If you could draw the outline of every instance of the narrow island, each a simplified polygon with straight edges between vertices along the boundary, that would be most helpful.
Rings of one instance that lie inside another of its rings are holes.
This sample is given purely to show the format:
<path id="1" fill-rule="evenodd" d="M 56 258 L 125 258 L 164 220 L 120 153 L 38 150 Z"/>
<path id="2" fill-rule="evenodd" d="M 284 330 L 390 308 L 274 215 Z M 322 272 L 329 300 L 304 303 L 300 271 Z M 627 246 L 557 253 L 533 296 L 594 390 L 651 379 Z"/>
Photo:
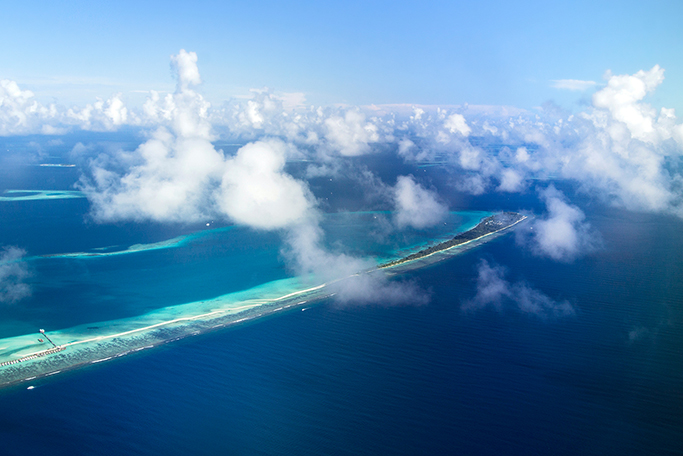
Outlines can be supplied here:
<path id="1" fill-rule="evenodd" d="M 379 265 L 378 269 L 388 268 L 427 257 L 441 251 L 447 250 L 452 248 L 484 237 L 506 229 L 526 219 L 527 217 L 515 212 L 503 212 L 483 219 L 475 227 L 465 232 L 458 234 L 449 240 L 432 246 L 402 258 L 386 263 Z"/>
<path id="2" fill-rule="evenodd" d="M 313 285 L 297 277 L 293 277 L 263 284 L 249 289 L 220 296 L 210 299 L 171 306 L 155 310 L 140 316 L 53 330 L 49 338 L 43 329 L 38 340 L 35 333 L 0 339 L 0 389 L 23 382 L 40 379 L 83 366 L 104 362 L 183 338 L 239 324 L 281 311 L 299 309 L 335 295 L 328 285 L 346 278 L 340 278 L 331 282 Z M 442 252 L 444 258 L 449 256 L 449 250 L 461 251 L 492 239 L 528 217 L 514 212 L 503 212 L 484 218 L 473 228 L 450 239 L 401 258 L 376 266 L 392 274 L 398 274 L 426 266 L 427 262 L 416 261 Z M 359 272 L 359 274 L 370 273 L 378 269 Z"/>

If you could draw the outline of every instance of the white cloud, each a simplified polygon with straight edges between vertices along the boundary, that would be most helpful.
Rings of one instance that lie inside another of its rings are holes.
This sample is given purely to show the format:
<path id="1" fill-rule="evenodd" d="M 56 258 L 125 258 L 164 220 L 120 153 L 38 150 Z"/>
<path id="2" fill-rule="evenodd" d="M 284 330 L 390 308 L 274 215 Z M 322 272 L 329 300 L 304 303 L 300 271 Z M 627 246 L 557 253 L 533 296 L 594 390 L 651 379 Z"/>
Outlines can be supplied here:
<path id="1" fill-rule="evenodd" d="M 441 110 L 434 120 L 424 114 L 419 125 L 407 121 L 402 128 L 411 133 L 402 137 L 420 146 L 399 147 L 406 160 L 431 161 L 446 161 L 457 174 L 451 179 L 458 190 L 477 195 L 492 190 L 518 192 L 524 190 L 526 180 L 532 178 L 552 179 L 563 178 L 579 183 L 582 190 L 601 200 L 630 210 L 670 213 L 683 217 L 683 175 L 680 170 L 683 151 L 683 124 L 678 123 L 673 109 L 662 108 L 658 112 L 644 102 L 645 96 L 653 92 L 663 79 L 663 70 L 656 66 L 648 71 L 640 71 L 633 75 L 610 75 L 606 86 L 594 94 L 592 107 L 576 115 L 546 106 L 541 116 L 530 114 L 496 117 L 487 112 L 486 117 L 471 119 L 472 134 L 477 140 L 459 137 L 451 138 L 438 129 L 438 119 L 447 117 Z M 506 152 L 487 147 L 481 140 L 493 136 L 517 152 Z M 493 178 L 499 182 L 497 188 L 490 185 Z"/>
<path id="2" fill-rule="evenodd" d="M 357 109 L 304 107 L 305 96 L 298 93 L 275 93 L 266 88 L 251 91 L 253 96 L 247 100 L 234 100 L 223 104 L 220 108 L 211 110 L 210 118 L 215 125 L 227 128 L 227 134 L 233 137 L 244 139 L 254 139 L 264 136 L 275 136 L 305 148 L 314 147 L 319 158 L 329 158 L 334 155 L 349 156 L 362 155 L 372 151 L 371 144 L 391 138 L 391 130 L 387 125 L 382 129 L 377 123 L 379 119 L 366 120 L 365 115 Z"/>
<path id="3" fill-rule="evenodd" d="M 463 115 L 459 114 L 453 114 L 448 117 L 444 123 L 444 127 L 452 133 L 458 133 L 466 137 L 471 133 L 471 129 L 468 125 Z"/>
<path id="4" fill-rule="evenodd" d="M 182 51 L 171 59 L 179 80 L 177 90 L 162 101 L 154 93 L 147 107 L 148 112 L 168 121 L 171 130 L 161 126 L 132 154 L 120 154 L 119 161 L 131 164 L 123 175 L 115 172 L 99 161 L 94 161 L 92 169 L 93 183 L 86 183 L 84 189 L 93 204 L 95 218 L 104 222 L 123 219 L 188 222 L 223 214 L 235 222 L 260 229 L 273 229 L 285 227 L 305 218 L 315 204 L 306 185 L 283 172 L 287 151 L 286 143 L 273 139 L 249 144 L 241 148 L 233 158 L 227 158 L 211 144 L 212 135 L 207 113 L 209 105 L 192 87 L 200 82 L 196 54 Z"/>
<path id="5" fill-rule="evenodd" d="M 278 123 L 277 117 L 283 113 L 284 107 L 280 99 L 276 96 L 267 90 L 252 91 L 255 95 L 254 99 L 248 100 L 244 109 L 238 113 L 238 116 L 241 126 L 248 128 L 261 129 L 265 127 L 272 128 Z"/>
<path id="6" fill-rule="evenodd" d="M 409 226 L 419 229 L 425 228 L 433 225 L 443 220 L 447 212 L 447 207 L 439 201 L 438 195 L 434 192 L 426 189 L 417 183 L 412 176 L 399 176 L 394 190 L 395 216 L 396 224 L 401 228 Z"/>
<path id="7" fill-rule="evenodd" d="M 556 301 L 540 291 L 531 287 L 525 282 L 510 283 L 505 277 L 507 271 L 504 267 L 496 264 L 490 265 L 487 261 L 482 259 L 478 266 L 477 289 L 476 296 L 462 304 L 463 311 L 473 311 L 492 306 L 499 311 L 505 310 L 508 304 L 512 304 L 521 312 L 535 315 L 542 318 L 553 318 L 570 316 L 575 314 L 575 308 L 567 301 Z"/>
<path id="8" fill-rule="evenodd" d="M 333 254 L 323 247 L 324 232 L 319 226 L 317 214 L 313 213 L 309 218 L 296 225 L 292 225 L 285 233 L 285 239 L 288 247 L 283 251 L 298 274 L 303 275 L 314 273 L 323 281 L 328 282 L 353 275 L 361 271 L 369 270 L 373 268 L 372 262 L 347 255 L 343 253 Z"/>
<path id="9" fill-rule="evenodd" d="M 664 70 L 656 65 L 647 72 L 642 70 L 633 75 L 619 75 L 610 77 L 606 87 L 593 95 L 593 104 L 596 108 L 605 109 L 609 111 L 613 119 L 624 123 L 634 138 L 642 140 L 653 140 L 652 136 L 655 132 L 654 123 L 654 118 L 656 114 L 652 108 L 639 102 L 650 92 L 664 81 Z"/>
<path id="10" fill-rule="evenodd" d="M 162 102 L 159 92 L 150 89 L 149 96 L 145 102 L 142 109 L 145 121 L 155 125 L 165 122 L 170 122 L 172 118 L 172 112 L 174 108 L 173 95 L 167 93 Z"/>
<path id="11" fill-rule="evenodd" d="M 172 94 L 167 94 L 162 100 L 157 91 L 150 91 L 150 96 L 143 107 L 144 116 L 143 123 L 150 123 L 154 126 L 162 125 L 171 128 L 174 134 L 182 138 L 199 138 L 207 140 L 213 139 L 209 117 L 210 103 L 200 94 L 192 88 L 201 83 L 197 62 L 197 54 L 180 49 L 179 54 L 171 56 L 171 65 L 175 72 L 177 80 L 176 91 Z"/>
<path id="12" fill-rule="evenodd" d="M 94 185 L 86 184 L 83 189 L 92 203 L 95 217 L 101 221 L 126 220 L 124 219 L 186 222 L 200 220 L 211 215 L 210 198 L 210 189 L 219 182 L 224 165 L 223 155 L 215 149 L 208 140 L 201 138 L 182 138 L 161 127 L 153 134 L 152 138 L 138 148 L 135 155 L 142 163 L 131 168 L 123 177 L 95 161 L 92 170 Z"/>
<path id="13" fill-rule="evenodd" d="M 75 124 L 80 128 L 85 130 L 104 131 L 112 131 L 127 123 L 129 116 L 128 110 L 123 102 L 121 93 L 116 93 L 109 99 L 105 101 L 99 100 L 92 104 L 88 104 L 83 108 L 73 107 L 67 110 L 63 121 L 68 124 Z"/>
<path id="14" fill-rule="evenodd" d="M 54 105 L 44 106 L 37 102 L 34 98 L 34 94 L 28 90 L 21 90 L 15 81 L 7 80 L 0 80 L 0 136 L 34 133 L 51 133 L 55 128 L 53 119 L 57 116 L 57 110 Z"/>
<path id="15" fill-rule="evenodd" d="M 152 94 L 152 101 L 146 107 L 147 111 L 168 119 L 171 130 L 161 126 L 152 134 L 150 139 L 139 147 L 132 156 L 122 153 L 118 158 L 124 164 L 134 163 L 123 176 L 112 171 L 104 164 L 97 160 L 92 163 L 92 177 L 94 182 L 87 182 L 82 186 L 93 206 L 94 216 L 100 221 L 109 221 L 125 219 L 185 222 L 199 220 L 212 215 L 213 211 L 210 194 L 220 181 L 225 165 L 225 160 L 221 151 L 216 151 L 211 142 L 211 126 L 207 119 L 208 103 L 190 87 L 200 81 L 196 64 L 196 54 L 182 51 L 171 58 L 178 73 L 178 83 L 176 92 L 165 97 L 163 106 L 155 106 L 154 101 L 159 102 L 159 97 Z"/>
<path id="16" fill-rule="evenodd" d="M 545 217 L 535 220 L 532 226 L 532 248 L 535 253 L 541 256 L 546 256 L 558 261 L 571 261 L 580 256 L 593 251 L 600 245 L 600 237 L 585 220 L 585 215 L 578 207 L 568 204 L 564 195 L 552 186 L 540 192 L 541 197 L 545 202 L 548 213 Z"/>
<path id="17" fill-rule="evenodd" d="M 112 131 L 123 125 L 137 121 L 129 112 L 122 99 L 122 94 L 118 93 L 105 101 L 99 100 L 84 107 L 75 107 L 65 110 L 54 104 L 45 106 L 34 99 L 34 94 L 28 90 L 21 90 L 15 81 L 5 80 L 0 80 L 0 135 L 45 134 L 64 134 L 73 126 L 84 130 L 103 131 Z"/>
<path id="18" fill-rule="evenodd" d="M 560 80 L 553 80 L 551 84 L 552 87 L 559 89 L 575 91 L 584 91 L 589 89 L 595 87 L 597 83 L 595 81 L 591 81 L 571 79 L 562 79 Z"/>
<path id="19" fill-rule="evenodd" d="M 606 87 L 593 95 L 594 109 L 581 115 L 577 122 L 580 138 L 571 154 L 560 160 L 562 175 L 583 182 L 586 187 L 601 190 L 613 203 L 631 210 L 673 213 L 683 217 L 682 197 L 680 187 L 681 176 L 675 164 L 680 158 L 683 145 L 683 125 L 677 125 L 674 110 L 662 109 L 659 114 L 642 101 L 646 94 L 652 92 L 663 80 L 663 69 L 656 66 L 648 71 L 640 71 L 633 75 L 610 76 Z M 582 124 L 583 119 L 591 123 L 587 125 Z"/>
<path id="20" fill-rule="evenodd" d="M 527 163 L 529 160 L 530 156 L 526 147 L 519 147 L 516 151 L 515 158 L 517 162 L 522 163 Z"/>
<path id="21" fill-rule="evenodd" d="M 361 113 L 353 110 L 348 110 L 343 116 L 333 116 L 325 119 L 325 136 L 331 147 L 342 155 L 347 156 L 353 156 L 362 155 L 370 152 L 370 144 L 380 140 L 377 126 L 370 122 L 366 122 L 365 116 Z"/>
<path id="22" fill-rule="evenodd" d="M 193 53 L 182 52 L 173 58 L 178 75 L 178 90 L 162 99 L 153 93 L 146 107 L 147 113 L 169 127 L 159 127 L 149 140 L 131 154 L 118 154 L 119 164 L 128 170 L 119 174 L 104 162 L 95 161 L 93 168 L 94 183 L 85 189 L 93 205 L 97 219 L 103 221 L 126 219 L 186 222 L 221 215 L 237 223 L 258 229 L 280 230 L 288 245 L 285 255 L 298 273 L 306 275 L 314 273 L 320 279 L 331 282 L 340 302 L 369 302 L 380 298 L 393 303 L 411 298 L 414 302 L 425 302 L 415 286 L 398 282 L 389 282 L 383 273 L 354 275 L 373 268 L 373 263 L 343 254 L 330 252 L 324 246 L 315 199 L 304 182 L 296 179 L 284 172 L 287 156 L 300 154 L 295 147 L 279 139 L 264 139 L 242 146 L 233 157 L 226 157 L 211 144 L 212 135 L 207 103 L 192 87 L 200 81 Z M 247 102 L 245 111 L 236 110 L 231 118 L 241 127 L 286 130 L 289 121 L 282 117 L 281 103 L 269 92 L 263 91 Z M 375 140 L 374 131 L 361 114 L 351 111 L 326 132 L 341 154 L 360 153 L 367 141 Z"/>
<path id="23" fill-rule="evenodd" d="M 306 217 L 313 205 L 313 197 L 304 183 L 293 178 L 283 172 L 286 155 L 286 145 L 280 140 L 267 140 L 249 144 L 241 148 L 235 157 L 226 162 L 220 190 L 217 195 L 218 207 L 233 220 L 239 223 L 258 228 L 269 229 L 285 227 L 301 221 Z"/>
<path id="24" fill-rule="evenodd" d="M 389 280 L 388 276 L 381 270 L 372 271 L 354 275 L 342 281 L 336 282 L 329 287 L 335 292 L 335 299 L 342 304 L 368 304 L 391 305 L 423 305 L 429 303 L 429 294 L 423 290 L 414 281 L 405 281 Z"/>
<path id="25" fill-rule="evenodd" d="M 480 148 L 468 146 L 459 151 L 459 164 L 463 169 L 468 170 L 478 170 L 481 168 L 483 161 L 487 158 L 486 155 Z"/>
<path id="26" fill-rule="evenodd" d="M 412 152 L 416 147 L 414 142 L 407 138 L 402 138 L 398 143 L 398 154 L 403 157 L 410 157 Z"/>
<path id="27" fill-rule="evenodd" d="M 501 171 L 500 184 L 498 187 L 498 191 L 509 192 L 518 192 L 523 189 L 523 177 L 521 173 L 513 169 L 505 169 Z"/>
<path id="28" fill-rule="evenodd" d="M 348 157 L 376 152 L 382 144 L 393 144 L 405 161 L 435 161 L 450 169 L 450 184 L 465 192 L 479 195 L 488 191 L 523 192 L 528 178 L 565 178 L 577 183 L 584 192 L 630 210 L 671 213 L 683 217 L 683 177 L 680 158 L 683 154 L 683 125 L 678 122 L 673 108 L 656 110 L 643 101 L 663 82 L 664 70 L 657 66 L 631 75 L 609 75 L 606 85 L 593 95 L 593 106 L 576 116 L 546 107 L 537 114 L 501 107 L 437 107 L 402 105 L 364 108 L 342 107 L 305 107 L 303 94 L 280 94 L 266 89 L 253 91 L 251 98 L 213 107 L 195 89 L 201 81 L 196 54 L 182 50 L 170 59 L 179 81 L 175 92 L 163 95 L 153 91 L 141 111 L 127 107 L 121 94 L 68 110 L 39 104 L 31 91 L 20 89 L 15 81 L 0 80 L 0 135 L 36 133 L 63 133 L 66 129 L 115 130 L 126 124 L 153 128 L 146 142 L 135 151 L 101 155 L 92 161 L 92 177 L 85 187 L 99 221 L 127 219 L 187 222 L 220 215 L 256 228 L 298 230 L 301 224 L 316 226 L 315 202 L 305 183 L 283 172 L 284 161 L 294 152 L 311 161 L 307 177 L 333 175 L 344 169 Z M 549 213 L 535 223 L 533 239 L 536 252 L 559 260 L 571 260 L 594 247 L 594 237 L 580 209 L 568 203 L 562 195 L 550 189 L 542 194 Z M 419 186 L 412 178 L 403 176 L 393 191 L 376 186 L 383 198 L 397 204 L 396 224 L 420 228 L 434 222 L 443 209 L 434 193 Z M 219 134 L 255 142 L 228 158 L 210 143 Z M 335 257 L 316 243 L 313 248 L 300 250 L 301 255 L 333 263 Z M 598 85 L 592 81 L 556 80 L 557 88 L 584 90 Z M 532 296 L 529 302 L 540 302 Z"/>
<path id="29" fill-rule="evenodd" d="M 178 91 L 182 92 L 188 90 L 190 86 L 194 86 L 202 83 L 197 64 L 198 59 L 195 52 L 188 52 L 183 49 L 181 49 L 177 55 L 171 55 L 171 64 L 178 78 Z"/>
<path id="30" fill-rule="evenodd" d="M 297 226 L 291 226 L 286 232 L 285 237 L 288 247 L 285 251 L 285 255 L 295 267 L 297 273 L 304 276 L 313 273 L 320 280 L 326 282 L 336 301 L 344 305 L 357 304 L 399 305 L 403 304 L 418 305 L 428 303 L 429 295 L 420 288 L 415 282 L 390 280 L 384 270 L 376 270 L 373 262 L 340 253 L 332 253 L 323 247 L 323 232 L 316 220 L 309 220 Z"/>
<path id="31" fill-rule="evenodd" d="M 5 247 L 0 253 L 0 303 L 15 303 L 31 295 L 31 287 L 25 281 L 30 275 L 27 265 L 22 259 L 26 252 L 16 247 Z"/>

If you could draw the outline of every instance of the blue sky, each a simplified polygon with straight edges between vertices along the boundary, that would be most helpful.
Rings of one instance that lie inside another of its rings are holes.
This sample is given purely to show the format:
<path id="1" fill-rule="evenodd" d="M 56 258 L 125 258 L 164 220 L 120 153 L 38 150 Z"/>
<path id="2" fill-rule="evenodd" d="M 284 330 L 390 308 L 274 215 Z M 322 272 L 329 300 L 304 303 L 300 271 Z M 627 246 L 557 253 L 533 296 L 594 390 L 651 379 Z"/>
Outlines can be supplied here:
<path id="1" fill-rule="evenodd" d="M 3 7 L 0 38 L 5 45 L 0 63 L 0 79 L 14 79 L 22 88 L 32 90 L 40 100 L 55 100 L 62 104 L 91 102 L 96 96 L 105 98 L 118 91 L 130 102 L 143 101 L 145 96 L 133 90 L 174 90 L 168 58 L 182 48 L 197 53 L 203 81 L 202 92 L 214 103 L 266 86 L 282 92 L 303 92 L 312 104 L 348 103 L 357 105 L 390 103 L 511 105 L 529 109 L 551 99 L 567 109 L 577 110 L 590 100 L 591 89 L 585 92 L 553 89 L 553 80 L 570 79 L 603 82 L 603 73 L 609 69 L 615 74 L 631 74 L 658 64 L 666 70 L 664 82 L 648 100 L 652 105 L 677 108 L 680 117 L 683 107 L 683 27 L 683 1 L 601 1 L 550 2 L 546 1 L 412 2 L 379 1 L 217 2 L 26 2 L 12 2 Z"/>

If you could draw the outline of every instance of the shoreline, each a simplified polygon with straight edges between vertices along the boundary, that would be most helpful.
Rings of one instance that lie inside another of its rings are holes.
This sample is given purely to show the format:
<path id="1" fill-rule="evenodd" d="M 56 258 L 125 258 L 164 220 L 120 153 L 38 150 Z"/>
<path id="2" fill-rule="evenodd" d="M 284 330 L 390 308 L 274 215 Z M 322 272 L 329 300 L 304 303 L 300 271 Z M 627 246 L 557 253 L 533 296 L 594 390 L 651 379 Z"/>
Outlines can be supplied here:
<path id="1" fill-rule="evenodd" d="M 493 234 L 501 232 L 510 228 L 527 219 L 529 217 L 516 213 L 507 212 L 503 214 L 513 214 L 518 217 L 514 222 L 492 231 L 486 233 L 471 239 L 465 239 L 467 234 L 477 230 L 483 225 L 490 221 L 495 221 L 495 215 L 484 219 L 472 229 L 457 235 L 450 240 L 442 242 L 431 247 L 426 248 L 402 258 L 379 265 L 376 269 L 386 269 L 391 268 L 412 262 L 424 259 L 436 254 L 444 252 L 454 248 L 463 246 L 482 239 Z M 458 242 L 462 239 L 462 242 Z"/>
<path id="2" fill-rule="evenodd" d="M 217 310 L 197 315 L 185 317 L 181 317 L 171 320 L 162 322 L 147 326 L 126 331 L 119 333 L 103 336 L 99 336 L 89 339 L 62 344 L 58 347 L 67 347 L 90 342 L 98 342 L 103 340 L 115 338 L 132 334 L 138 332 L 160 328 L 164 326 L 171 325 L 179 322 L 196 320 L 214 315 L 227 314 L 228 310 Z M 291 293 L 282 297 L 266 300 L 262 303 L 256 303 L 249 305 L 243 305 L 229 310 L 238 310 L 237 313 L 257 307 L 267 306 L 268 304 L 299 295 L 324 288 L 327 284 L 323 284 L 318 286 L 303 290 Z"/>
<path id="3" fill-rule="evenodd" d="M 0 368 L 0 390 L 21 384 L 27 381 L 37 381 L 46 377 L 121 357 L 191 336 L 197 335 L 258 319 L 283 310 L 292 310 L 310 303 L 331 296 L 321 292 L 325 288 L 324 284 L 273 298 L 258 300 L 251 300 L 238 306 L 230 306 L 195 315 L 185 316 L 119 332 L 67 342 L 50 349 L 27 353 Z M 52 336 L 64 337 L 63 331 L 53 331 Z"/>
<path id="4" fill-rule="evenodd" d="M 265 284 L 253 288 L 207 300 L 167 307 L 130 319 L 115 320 L 91 323 L 51 332 L 53 338 L 66 340 L 55 349 L 36 350 L 35 336 L 30 334 L 6 339 L 2 339 L 5 362 L 0 363 L 0 389 L 15 386 L 27 381 L 36 380 L 89 365 L 110 360 L 190 336 L 200 334 L 254 320 L 285 310 L 290 311 L 308 304 L 326 299 L 335 293 L 328 293 L 328 285 L 347 278 L 340 278 L 333 281 L 306 287 L 304 278 L 292 278 Z M 426 266 L 416 262 L 439 253 L 450 255 L 454 247 L 459 252 L 489 240 L 528 217 L 517 214 L 520 218 L 512 223 L 466 241 L 435 250 L 430 250 L 449 243 L 452 239 L 391 262 L 357 273 L 362 274 L 382 269 L 393 275 Z M 104 328 L 108 333 L 98 335 L 88 334 L 93 326 L 99 329 Z M 457 236 L 472 232 L 490 217 L 486 217 L 473 228 Z M 416 257 L 427 250 L 431 252 Z"/>

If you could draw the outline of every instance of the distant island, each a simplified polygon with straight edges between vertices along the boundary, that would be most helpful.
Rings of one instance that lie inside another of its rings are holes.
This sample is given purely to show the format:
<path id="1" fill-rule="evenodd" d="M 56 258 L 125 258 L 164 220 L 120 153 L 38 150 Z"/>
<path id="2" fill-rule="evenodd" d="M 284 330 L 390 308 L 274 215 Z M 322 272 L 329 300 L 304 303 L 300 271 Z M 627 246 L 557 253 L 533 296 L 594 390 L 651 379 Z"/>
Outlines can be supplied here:
<path id="1" fill-rule="evenodd" d="M 459 234 L 447 241 L 440 243 L 407 256 L 378 266 L 379 269 L 391 267 L 412 261 L 418 260 L 436 253 L 442 251 L 476 240 L 491 234 L 501 231 L 518 223 L 527 217 L 523 215 L 515 212 L 503 212 L 483 219 L 473 228 L 465 232 Z"/>

